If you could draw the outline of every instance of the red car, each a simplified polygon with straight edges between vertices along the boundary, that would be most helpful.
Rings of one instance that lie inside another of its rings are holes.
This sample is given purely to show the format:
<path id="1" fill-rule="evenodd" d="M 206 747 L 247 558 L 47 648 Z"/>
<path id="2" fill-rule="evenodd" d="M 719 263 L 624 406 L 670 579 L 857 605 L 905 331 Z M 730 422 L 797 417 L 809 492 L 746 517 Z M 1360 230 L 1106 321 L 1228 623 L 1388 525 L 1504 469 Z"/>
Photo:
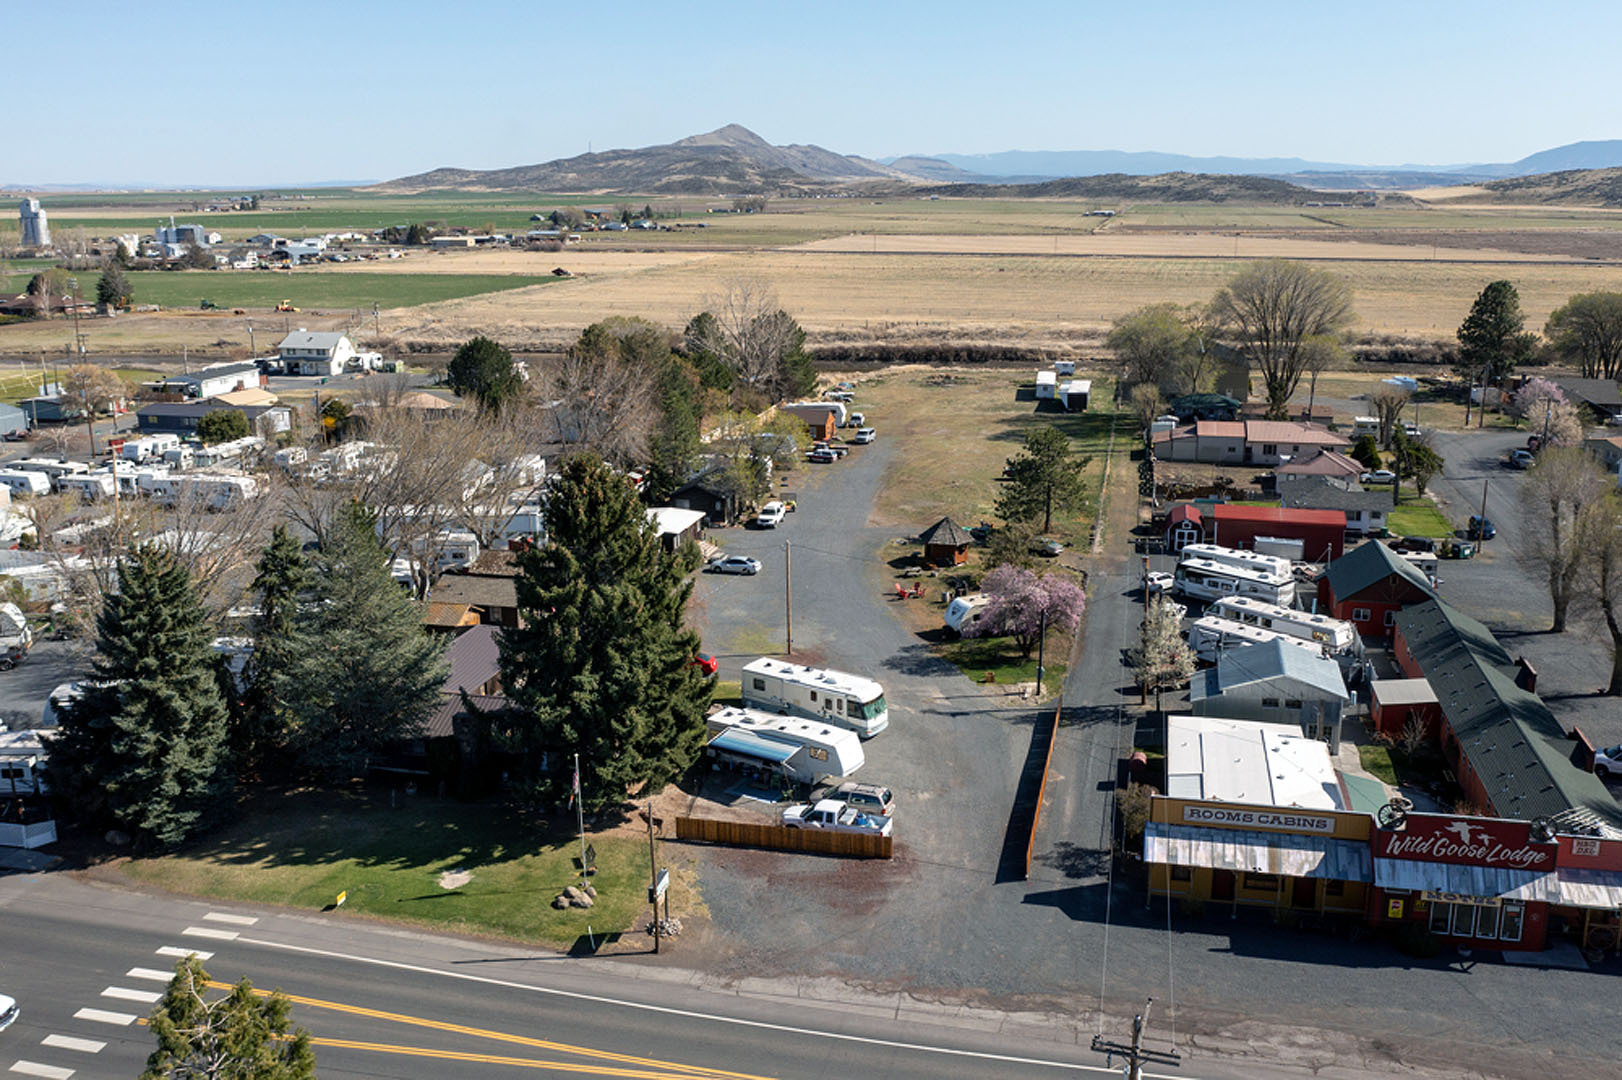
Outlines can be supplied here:
<path id="1" fill-rule="evenodd" d="M 710 654 L 698 653 L 692 663 L 700 668 L 704 674 L 712 677 L 718 674 L 718 662 Z"/>

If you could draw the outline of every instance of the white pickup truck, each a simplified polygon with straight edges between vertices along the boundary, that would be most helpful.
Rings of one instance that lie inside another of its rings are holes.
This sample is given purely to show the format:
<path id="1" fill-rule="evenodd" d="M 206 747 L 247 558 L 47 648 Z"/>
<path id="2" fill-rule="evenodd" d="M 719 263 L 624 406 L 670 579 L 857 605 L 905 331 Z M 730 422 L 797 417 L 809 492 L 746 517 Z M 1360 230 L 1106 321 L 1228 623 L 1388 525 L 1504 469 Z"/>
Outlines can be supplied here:
<path id="1" fill-rule="evenodd" d="M 813 804 L 805 803 L 790 806 L 782 812 L 782 824 L 790 828 L 812 828 L 836 831 L 890 836 L 893 826 L 893 817 L 861 811 L 842 800 L 824 799 Z"/>

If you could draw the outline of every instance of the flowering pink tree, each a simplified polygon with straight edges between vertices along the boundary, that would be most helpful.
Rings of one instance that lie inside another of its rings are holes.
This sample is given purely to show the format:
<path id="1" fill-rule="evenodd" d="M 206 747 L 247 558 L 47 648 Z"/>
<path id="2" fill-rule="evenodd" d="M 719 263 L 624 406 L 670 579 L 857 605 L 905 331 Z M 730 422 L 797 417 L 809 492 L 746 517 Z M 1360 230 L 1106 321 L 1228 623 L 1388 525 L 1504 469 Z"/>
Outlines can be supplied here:
<path id="1" fill-rule="evenodd" d="M 1510 409 L 1515 416 L 1540 422 L 1544 417 L 1546 409 L 1568 402 L 1561 388 L 1550 380 L 1539 377 L 1528 380 L 1515 394 L 1512 399 Z"/>
<path id="2" fill-rule="evenodd" d="M 975 635 L 1004 635 L 1012 637 L 1023 659 L 1028 659 L 1035 648 L 1045 620 L 1046 628 L 1074 631 L 1085 608 L 1085 597 L 1081 588 L 1073 581 L 1057 574 L 1038 575 L 1031 571 L 1010 565 L 1003 565 L 990 572 L 982 582 L 982 590 L 990 599 L 984 615 L 974 626 Z"/>

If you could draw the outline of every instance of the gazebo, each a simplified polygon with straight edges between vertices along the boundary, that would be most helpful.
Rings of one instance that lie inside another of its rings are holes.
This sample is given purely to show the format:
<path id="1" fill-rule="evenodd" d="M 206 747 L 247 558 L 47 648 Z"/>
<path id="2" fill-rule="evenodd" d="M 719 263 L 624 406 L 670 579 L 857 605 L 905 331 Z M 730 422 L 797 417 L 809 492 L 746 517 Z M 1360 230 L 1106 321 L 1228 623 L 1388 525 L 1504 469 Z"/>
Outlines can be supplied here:
<path id="1" fill-rule="evenodd" d="M 925 548 L 924 554 L 926 561 L 935 566 L 951 566 L 966 562 L 968 549 L 972 541 L 968 533 L 955 524 L 949 517 L 943 517 L 920 536 Z"/>

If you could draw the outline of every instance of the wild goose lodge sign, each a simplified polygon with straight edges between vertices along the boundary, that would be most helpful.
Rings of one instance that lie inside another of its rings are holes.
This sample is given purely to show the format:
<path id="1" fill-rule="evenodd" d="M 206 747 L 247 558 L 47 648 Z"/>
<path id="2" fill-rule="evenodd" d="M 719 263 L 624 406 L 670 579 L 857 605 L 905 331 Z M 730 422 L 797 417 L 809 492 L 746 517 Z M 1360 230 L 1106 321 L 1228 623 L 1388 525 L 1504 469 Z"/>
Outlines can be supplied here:
<path id="1" fill-rule="evenodd" d="M 1554 869 L 1557 844 L 1533 842 L 1528 823 L 1507 820 L 1446 817 L 1420 814 L 1407 816 L 1405 829 L 1397 830 L 1375 830 L 1375 856 L 1520 870 L 1546 871 Z"/>

